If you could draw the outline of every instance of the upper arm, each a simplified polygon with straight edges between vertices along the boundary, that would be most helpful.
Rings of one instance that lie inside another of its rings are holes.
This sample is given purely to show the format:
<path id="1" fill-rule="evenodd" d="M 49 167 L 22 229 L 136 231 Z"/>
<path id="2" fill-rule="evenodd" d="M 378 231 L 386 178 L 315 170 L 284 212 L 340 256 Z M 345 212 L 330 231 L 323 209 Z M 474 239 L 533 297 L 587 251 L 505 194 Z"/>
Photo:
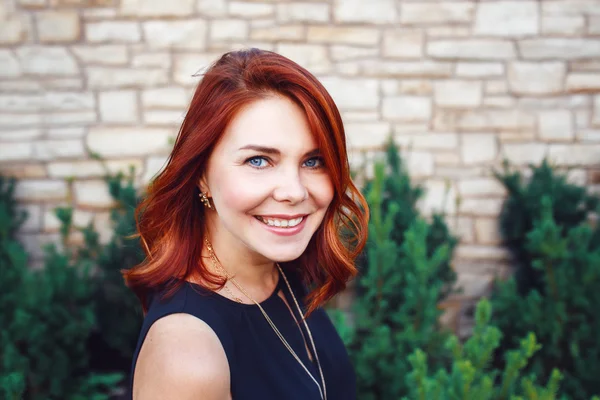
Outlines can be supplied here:
<path id="1" fill-rule="evenodd" d="M 230 380 L 229 367 L 225 352 L 216 334 L 204 321 L 187 314 L 172 314 L 156 321 L 150 328 L 142 346 L 136 363 L 133 384 L 133 400 L 154 400 L 162 399 L 185 400 L 190 399 L 225 400 L 230 398 Z"/>

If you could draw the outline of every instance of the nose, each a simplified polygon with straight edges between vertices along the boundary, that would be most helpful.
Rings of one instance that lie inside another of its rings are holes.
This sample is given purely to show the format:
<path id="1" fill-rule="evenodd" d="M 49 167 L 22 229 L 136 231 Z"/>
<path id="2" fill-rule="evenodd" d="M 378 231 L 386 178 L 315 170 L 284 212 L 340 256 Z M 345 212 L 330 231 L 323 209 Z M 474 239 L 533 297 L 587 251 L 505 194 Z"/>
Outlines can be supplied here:
<path id="1" fill-rule="evenodd" d="M 288 202 L 291 204 L 297 204 L 307 199 L 308 197 L 308 191 L 302 180 L 298 170 L 296 169 L 290 169 L 280 174 L 277 185 L 273 193 L 274 199 L 281 202 Z"/>

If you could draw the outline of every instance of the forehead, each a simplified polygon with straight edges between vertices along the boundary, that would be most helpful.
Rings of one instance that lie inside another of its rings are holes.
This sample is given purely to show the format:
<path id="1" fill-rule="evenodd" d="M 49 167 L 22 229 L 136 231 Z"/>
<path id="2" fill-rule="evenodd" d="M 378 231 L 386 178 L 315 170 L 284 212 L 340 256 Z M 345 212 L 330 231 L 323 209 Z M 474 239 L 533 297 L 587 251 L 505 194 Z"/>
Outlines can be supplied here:
<path id="1" fill-rule="evenodd" d="M 283 152 L 303 152 L 314 149 L 316 145 L 316 141 L 311 131 L 304 111 L 293 101 L 283 96 L 269 96 L 268 98 L 257 100 L 242 108 L 234 117 L 227 127 L 222 140 L 223 147 L 229 151 L 236 151 L 241 147 L 251 144 L 276 148 Z"/>

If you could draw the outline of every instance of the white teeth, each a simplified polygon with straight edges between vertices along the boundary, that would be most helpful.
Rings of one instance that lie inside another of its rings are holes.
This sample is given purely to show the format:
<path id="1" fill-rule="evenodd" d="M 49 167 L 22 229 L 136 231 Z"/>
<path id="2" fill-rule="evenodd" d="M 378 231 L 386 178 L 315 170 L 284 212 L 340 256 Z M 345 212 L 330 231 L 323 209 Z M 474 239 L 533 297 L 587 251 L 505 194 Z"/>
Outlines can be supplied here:
<path id="1" fill-rule="evenodd" d="M 277 219 L 265 218 L 258 216 L 257 215 L 257 219 L 270 226 L 288 228 L 294 227 L 301 223 L 304 217 L 300 217 L 295 219 L 288 220 L 282 219 Z"/>

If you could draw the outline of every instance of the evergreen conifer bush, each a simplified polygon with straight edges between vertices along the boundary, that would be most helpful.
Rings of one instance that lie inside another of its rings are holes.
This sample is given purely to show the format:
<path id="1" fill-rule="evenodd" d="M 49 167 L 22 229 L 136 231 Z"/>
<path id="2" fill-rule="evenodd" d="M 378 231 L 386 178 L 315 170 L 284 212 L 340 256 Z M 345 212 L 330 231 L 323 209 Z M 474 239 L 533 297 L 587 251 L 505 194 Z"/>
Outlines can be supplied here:
<path id="1" fill-rule="evenodd" d="M 506 361 L 503 369 L 499 370 L 493 367 L 493 356 L 500 344 L 502 333 L 498 328 L 490 325 L 491 305 L 487 299 L 481 299 L 476 308 L 475 325 L 473 334 L 464 344 L 460 344 L 457 336 L 450 336 L 445 347 L 454 355 L 450 367 L 438 369 L 434 375 L 430 375 L 428 369 L 428 355 L 419 348 L 408 358 L 413 369 L 407 377 L 410 394 L 403 399 L 408 400 L 549 400 L 559 399 L 558 391 L 562 375 L 557 369 L 552 369 L 545 387 L 537 384 L 535 375 L 525 376 L 524 369 L 534 354 L 543 347 L 537 343 L 534 333 L 530 333 L 520 339 L 517 347 L 507 351 L 504 355 Z M 596 396 L 591 400 L 600 400 Z"/>
<path id="2" fill-rule="evenodd" d="M 534 373 L 542 379 L 547 379 L 555 368 L 559 369 L 564 377 L 561 390 L 565 398 L 581 400 L 600 393 L 600 290 L 600 228 L 589 224 L 591 214 L 598 209 L 599 198 L 587 193 L 585 188 L 569 183 L 565 176 L 557 171 L 545 160 L 540 166 L 532 167 L 532 177 L 527 181 L 519 172 L 510 172 L 507 165 L 503 174 L 496 174 L 508 190 L 508 197 L 501 216 L 502 233 L 517 260 L 515 278 L 499 283 L 492 299 L 495 311 L 494 323 L 506 334 L 499 353 L 507 347 L 515 345 L 515 339 L 531 330 L 545 346 L 533 356 L 527 371 Z"/>
<path id="3" fill-rule="evenodd" d="M 337 314 L 335 319 L 338 330 L 346 344 L 357 375 L 358 398 L 362 400 L 399 399 L 408 393 L 405 378 L 411 367 L 407 358 L 418 346 L 436 357 L 431 357 L 434 364 L 441 360 L 436 356 L 442 353 L 447 334 L 439 329 L 438 319 L 441 313 L 437 306 L 454 282 L 455 276 L 450 266 L 450 259 L 457 240 L 449 232 L 441 215 L 435 215 L 430 224 L 420 217 L 416 205 L 423 192 L 419 186 L 413 186 L 398 154 L 398 148 L 391 142 L 387 149 L 387 163 L 377 163 L 375 167 L 375 178 L 366 185 L 365 191 L 371 214 L 369 237 L 364 257 L 359 263 L 359 276 L 356 281 L 355 299 L 352 308 L 352 322 L 347 322 Z"/>
<path id="4" fill-rule="evenodd" d="M 87 353 L 87 342 L 95 323 L 93 292 L 89 263 L 74 262 L 69 255 L 62 252 L 54 245 L 46 246 L 44 268 L 40 271 L 32 271 L 27 268 L 27 255 L 15 238 L 15 233 L 25 219 L 24 214 L 17 211 L 14 196 L 15 181 L 0 177 L 0 324 L 2 328 L 0 339 L 0 394 L 6 399 L 107 399 L 109 390 L 123 377 L 119 374 L 90 374 Z M 69 224 L 72 216 L 68 210 L 58 210 L 57 215 L 65 224 Z M 66 237 L 67 232 L 63 231 L 63 242 Z"/>

